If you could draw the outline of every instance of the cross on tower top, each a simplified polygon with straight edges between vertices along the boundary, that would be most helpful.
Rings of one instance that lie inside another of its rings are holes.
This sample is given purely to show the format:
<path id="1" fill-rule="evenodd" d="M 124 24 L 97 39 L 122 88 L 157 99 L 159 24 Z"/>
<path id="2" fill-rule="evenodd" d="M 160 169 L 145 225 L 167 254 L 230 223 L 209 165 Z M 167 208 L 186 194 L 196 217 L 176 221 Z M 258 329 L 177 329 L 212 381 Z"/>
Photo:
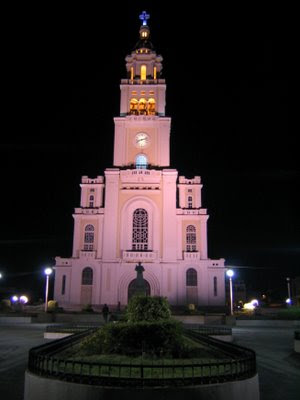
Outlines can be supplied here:
<path id="1" fill-rule="evenodd" d="M 150 17 L 150 15 L 145 12 L 147 11 L 144 11 L 139 15 L 139 19 L 143 22 L 142 23 L 143 26 L 147 26 L 147 21 Z"/>

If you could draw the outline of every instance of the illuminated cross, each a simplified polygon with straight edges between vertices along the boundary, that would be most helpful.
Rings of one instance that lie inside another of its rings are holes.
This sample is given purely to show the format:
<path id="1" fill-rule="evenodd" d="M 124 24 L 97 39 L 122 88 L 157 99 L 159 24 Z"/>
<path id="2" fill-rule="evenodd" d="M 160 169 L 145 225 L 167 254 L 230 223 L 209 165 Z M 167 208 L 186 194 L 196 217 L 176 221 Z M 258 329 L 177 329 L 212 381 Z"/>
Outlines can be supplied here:
<path id="1" fill-rule="evenodd" d="M 147 25 L 147 21 L 150 17 L 150 15 L 145 12 L 147 11 L 143 11 L 139 17 L 140 20 L 143 21 L 142 25 L 145 26 Z"/>

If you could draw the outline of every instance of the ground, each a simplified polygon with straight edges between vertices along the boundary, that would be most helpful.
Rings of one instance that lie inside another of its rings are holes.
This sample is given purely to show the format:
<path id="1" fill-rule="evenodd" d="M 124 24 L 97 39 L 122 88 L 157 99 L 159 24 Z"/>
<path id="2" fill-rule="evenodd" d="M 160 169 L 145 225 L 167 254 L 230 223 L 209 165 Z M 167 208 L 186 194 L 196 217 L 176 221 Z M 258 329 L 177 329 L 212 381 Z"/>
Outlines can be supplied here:
<path id="1" fill-rule="evenodd" d="M 261 400 L 298 400 L 300 388 L 300 355 L 293 352 L 293 340 L 294 328 L 268 328 L 246 327 L 233 328 L 233 332 L 235 339 L 235 343 L 254 349 L 257 355 L 258 368 L 261 394 Z M 31 348 L 47 341 L 42 338 L 45 328 L 45 324 L 24 324 L 20 325 L 1 325 L 0 330 L 0 397 L 12 400 L 23 400 L 24 373 L 27 365 L 28 350 Z"/>

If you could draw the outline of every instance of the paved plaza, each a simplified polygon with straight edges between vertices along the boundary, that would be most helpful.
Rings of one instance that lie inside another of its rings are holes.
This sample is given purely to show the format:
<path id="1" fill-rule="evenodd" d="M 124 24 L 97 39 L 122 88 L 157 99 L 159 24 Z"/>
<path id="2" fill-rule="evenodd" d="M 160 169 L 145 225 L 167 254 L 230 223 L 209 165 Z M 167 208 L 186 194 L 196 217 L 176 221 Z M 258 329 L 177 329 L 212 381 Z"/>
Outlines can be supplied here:
<path id="1" fill-rule="evenodd" d="M 298 400 L 300 391 L 300 354 L 293 353 L 293 340 L 294 328 L 268 328 L 246 327 L 238 327 L 233 329 L 234 339 L 235 343 L 248 347 L 256 351 L 261 394 L 261 400 Z M 46 325 L 42 324 L 21 324 L 19 325 L 0 325 L 0 399 L 19 400 L 23 399 L 24 373 L 27 363 L 28 350 L 47 341 L 43 339 L 43 335 Z"/>

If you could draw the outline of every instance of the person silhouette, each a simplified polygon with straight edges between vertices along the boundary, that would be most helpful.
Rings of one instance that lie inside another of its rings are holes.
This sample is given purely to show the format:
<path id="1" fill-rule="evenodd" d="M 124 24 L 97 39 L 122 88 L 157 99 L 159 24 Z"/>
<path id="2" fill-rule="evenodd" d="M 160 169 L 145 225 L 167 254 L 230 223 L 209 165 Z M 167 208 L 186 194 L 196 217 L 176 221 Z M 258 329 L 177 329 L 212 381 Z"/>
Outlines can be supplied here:
<path id="1" fill-rule="evenodd" d="M 106 324 L 108 322 L 109 308 L 106 303 L 105 303 L 102 309 L 102 312 L 103 318 Z"/>

